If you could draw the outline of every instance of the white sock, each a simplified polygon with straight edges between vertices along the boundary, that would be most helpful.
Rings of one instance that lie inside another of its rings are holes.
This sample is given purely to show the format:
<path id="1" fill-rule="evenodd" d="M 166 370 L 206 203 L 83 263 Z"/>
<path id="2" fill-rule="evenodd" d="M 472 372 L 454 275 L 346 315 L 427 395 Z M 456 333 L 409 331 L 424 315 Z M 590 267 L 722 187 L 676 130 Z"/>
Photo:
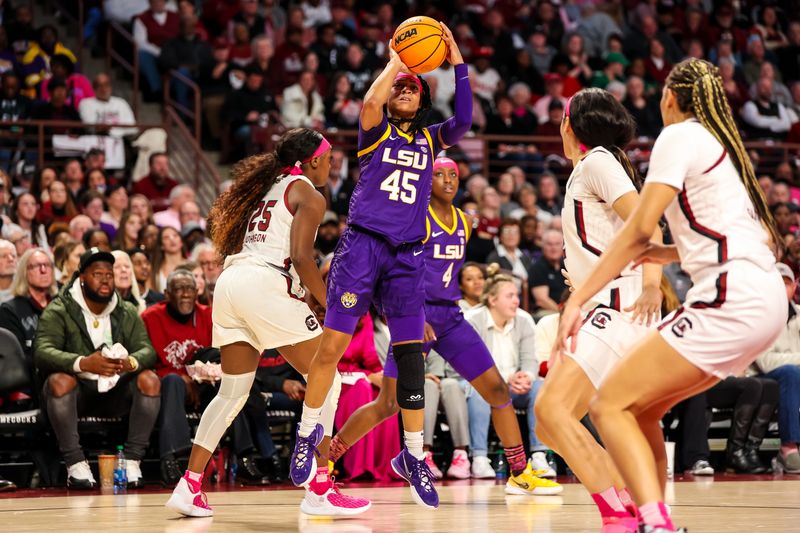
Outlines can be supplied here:
<path id="1" fill-rule="evenodd" d="M 423 431 L 414 432 L 404 431 L 404 440 L 409 453 L 419 460 L 424 460 L 423 441 Z"/>
<path id="2" fill-rule="evenodd" d="M 302 437 L 308 437 L 314 430 L 319 420 L 321 413 L 323 407 L 313 408 L 304 403 L 303 406 L 303 410 L 299 427 L 298 434 Z"/>

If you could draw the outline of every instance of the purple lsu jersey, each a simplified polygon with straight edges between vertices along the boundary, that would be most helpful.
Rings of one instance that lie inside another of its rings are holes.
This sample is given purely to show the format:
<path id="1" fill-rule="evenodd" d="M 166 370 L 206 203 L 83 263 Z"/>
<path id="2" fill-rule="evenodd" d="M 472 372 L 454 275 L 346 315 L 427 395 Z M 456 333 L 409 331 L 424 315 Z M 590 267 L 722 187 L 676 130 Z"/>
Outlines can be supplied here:
<path id="1" fill-rule="evenodd" d="M 360 176 L 350 201 L 348 224 L 360 227 L 383 236 L 393 246 L 409 243 L 421 242 L 426 236 L 426 213 L 430 198 L 432 183 L 432 167 L 436 154 L 443 148 L 438 140 L 439 124 L 424 128 L 413 137 L 390 124 L 385 116 L 379 125 L 367 131 L 359 128 L 358 149 Z"/>
<path id="2" fill-rule="evenodd" d="M 425 268 L 425 279 L 426 301 L 443 301 L 454 302 L 460 299 L 461 295 L 458 283 L 458 274 L 465 260 L 465 249 L 469 236 L 470 226 L 465 214 L 461 210 L 451 206 L 452 211 L 453 225 L 449 228 L 439 220 L 432 208 L 429 207 L 426 219 L 426 230 L 427 236 L 424 242 Z"/>

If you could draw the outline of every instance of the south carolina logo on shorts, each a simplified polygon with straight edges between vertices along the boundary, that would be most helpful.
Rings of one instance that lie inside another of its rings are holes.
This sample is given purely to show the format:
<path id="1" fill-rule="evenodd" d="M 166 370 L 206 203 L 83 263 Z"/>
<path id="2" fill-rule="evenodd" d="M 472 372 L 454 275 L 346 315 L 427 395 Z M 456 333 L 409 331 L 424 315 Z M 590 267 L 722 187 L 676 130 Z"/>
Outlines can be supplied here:
<path id="1" fill-rule="evenodd" d="M 313 315 L 309 315 L 305 320 L 305 322 L 306 326 L 309 331 L 314 331 L 319 328 L 319 324 L 315 317 Z"/>
<path id="2" fill-rule="evenodd" d="M 671 329 L 674 335 L 679 338 L 683 338 L 688 330 L 692 329 L 693 325 L 690 319 L 686 317 L 681 317 L 672 327 Z"/>
<path id="3" fill-rule="evenodd" d="M 608 323 L 611 319 L 611 317 L 608 313 L 604 312 L 600 312 L 593 315 L 591 321 L 591 325 L 599 329 L 605 329 Z"/>
<path id="4" fill-rule="evenodd" d="M 354 307 L 358 303 L 358 298 L 356 294 L 349 292 L 345 292 L 341 297 L 340 301 L 344 307 L 349 309 Z"/>

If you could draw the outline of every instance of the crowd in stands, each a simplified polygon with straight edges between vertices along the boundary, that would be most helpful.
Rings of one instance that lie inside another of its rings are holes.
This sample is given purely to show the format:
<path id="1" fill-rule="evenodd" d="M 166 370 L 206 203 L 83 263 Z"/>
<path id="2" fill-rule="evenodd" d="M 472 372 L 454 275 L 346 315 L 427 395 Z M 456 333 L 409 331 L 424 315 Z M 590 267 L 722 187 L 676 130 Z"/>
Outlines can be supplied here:
<path id="1" fill-rule="evenodd" d="M 363 95 L 383 64 L 394 27 L 406 17 L 421 13 L 448 22 L 468 63 L 474 95 L 473 131 L 477 134 L 518 136 L 487 143 L 493 155 L 488 175 L 457 146 L 450 155 L 459 162 L 462 184 L 456 201 L 475 226 L 459 281 L 471 322 L 482 335 L 496 329 L 509 336 L 507 353 L 492 353 L 520 408 L 526 410 L 529 448 L 538 467 L 550 468 L 534 432 L 533 402 L 546 370 L 548 329 L 565 291 L 561 226 L 563 157 L 558 133 L 567 99 L 583 87 L 602 87 L 613 93 L 635 117 L 641 140 L 654 140 L 662 127 L 658 101 L 670 67 L 687 56 L 707 58 L 719 67 L 729 102 L 747 140 L 800 143 L 800 21 L 780 3 L 636 2 L 468 1 L 459 12 L 436 3 L 243 0 L 169 1 L 105 0 L 87 3 L 85 39 L 101 48 L 103 25 L 114 22 L 129 28 L 138 46 L 143 90 L 147 99 L 163 98 L 163 75 L 174 69 L 200 85 L 206 130 L 236 159 L 264 149 L 275 132 L 298 125 L 335 131 L 356 129 Z M 186 177 L 172 175 L 169 154 L 152 152 L 145 172 L 108 168 L 102 149 L 36 169 L 18 135 L 27 120 L 71 120 L 81 126 L 50 126 L 52 134 L 92 133 L 130 141 L 140 133 L 130 103 L 114 94 L 114 74 L 85 72 L 54 26 L 36 26 L 27 2 L 0 3 L 0 141 L 0 327 L 13 333 L 39 386 L 0 395 L 0 411 L 38 404 L 46 409 L 73 487 L 90 486 L 92 475 L 76 436 L 78 416 L 130 414 L 126 446 L 132 484 L 140 482 L 138 462 L 156 444 L 164 482 L 174 483 L 192 440 L 186 413 L 200 411 L 214 394 L 213 369 L 219 353 L 210 346 L 210 310 L 221 261 L 207 237 L 204 214 Z M 765 164 L 772 143 L 750 152 L 786 246 L 782 258 L 791 317 L 784 335 L 744 376 L 732 378 L 678 407 L 678 467 L 699 474 L 712 473 L 705 412 L 711 408 L 735 408 L 726 464 L 741 472 L 765 471 L 757 452 L 776 409 L 782 446 L 777 460 L 785 471 L 800 472 L 800 326 L 796 277 L 800 274 L 800 183 L 796 151 L 778 164 Z M 253 484 L 282 479 L 282 465 L 268 425 L 267 408 L 299 412 L 305 388 L 302 379 L 277 352 L 264 352 L 252 394 L 230 431 L 231 448 L 239 460 L 238 477 Z M 490 476 L 488 405 L 435 355 L 427 360 L 426 450 L 432 451 L 439 405 L 447 416 L 454 450 L 447 474 L 453 477 Z M 386 326 L 378 316 L 366 316 L 339 369 L 350 377 L 341 395 L 339 421 L 376 396 L 388 344 Z M 354 153 L 334 145 L 329 183 L 323 190 L 329 205 L 316 241 L 321 266 L 335 249 L 359 173 Z M 342 465 L 347 475 L 383 477 L 399 439 L 395 417 L 350 450 Z M 518 308 L 493 309 L 483 294 L 484 264 L 495 263 L 514 276 Z M 452 114 L 453 71 L 446 65 L 428 75 L 435 121 Z M 675 266 L 664 269 L 681 302 L 692 282 Z M 175 81 L 172 96 L 184 105 L 190 100 L 189 87 Z M 532 144 L 519 135 L 554 138 Z M 98 406 L 98 393 L 111 400 Z"/>

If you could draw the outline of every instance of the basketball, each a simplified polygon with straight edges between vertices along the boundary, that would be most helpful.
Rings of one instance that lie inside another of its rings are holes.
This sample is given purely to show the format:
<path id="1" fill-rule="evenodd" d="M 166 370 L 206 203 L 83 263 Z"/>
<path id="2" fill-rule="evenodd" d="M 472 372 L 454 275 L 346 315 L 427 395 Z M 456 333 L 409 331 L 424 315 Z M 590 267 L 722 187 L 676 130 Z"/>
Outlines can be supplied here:
<path id="1" fill-rule="evenodd" d="M 447 56 L 448 48 L 443 36 L 443 32 L 440 25 L 435 19 L 423 16 L 409 18 L 399 25 L 394 34 L 392 41 L 392 47 L 409 70 L 417 74 L 427 73 L 439 67 Z"/>

